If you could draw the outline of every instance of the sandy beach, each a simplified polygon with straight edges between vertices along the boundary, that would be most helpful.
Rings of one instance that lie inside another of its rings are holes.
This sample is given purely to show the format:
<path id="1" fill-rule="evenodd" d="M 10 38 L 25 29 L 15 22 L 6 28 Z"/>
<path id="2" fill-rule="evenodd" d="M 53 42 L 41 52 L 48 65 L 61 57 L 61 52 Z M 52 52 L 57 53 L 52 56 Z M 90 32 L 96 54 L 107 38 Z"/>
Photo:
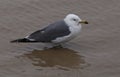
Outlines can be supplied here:
<path id="1" fill-rule="evenodd" d="M 13 0 L 0 0 L 0 77 L 120 77 L 120 23 L 120 0 L 65 0 Z M 29 44 L 15 43 L 10 43 L 10 41 L 19 38 L 24 37 L 31 33 L 44 27 L 49 24 L 62 19 L 69 13 L 73 13 L 78 15 L 81 19 L 86 20 L 90 23 L 87 25 L 82 25 L 82 30 L 78 37 L 71 41 L 66 44 L 65 43 L 65 48 L 55 48 L 43 50 L 42 49 L 45 45 L 41 43 L 34 44 L 30 43 Z"/>

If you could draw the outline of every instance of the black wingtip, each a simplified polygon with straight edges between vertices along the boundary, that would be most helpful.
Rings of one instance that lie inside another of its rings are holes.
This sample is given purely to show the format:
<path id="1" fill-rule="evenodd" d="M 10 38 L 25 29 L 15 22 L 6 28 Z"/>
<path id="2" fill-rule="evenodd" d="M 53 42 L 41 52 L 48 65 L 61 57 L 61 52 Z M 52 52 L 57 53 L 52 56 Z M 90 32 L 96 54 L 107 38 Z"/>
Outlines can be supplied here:
<path id="1" fill-rule="evenodd" d="M 10 41 L 10 43 L 34 43 L 39 41 L 32 41 L 26 38 L 21 38 L 23 39 L 18 39 Z"/>
<path id="2" fill-rule="evenodd" d="M 9 42 L 11 43 L 15 43 L 17 41 L 13 40 L 11 41 Z"/>
<path id="3" fill-rule="evenodd" d="M 10 43 L 16 43 L 20 41 L 17 40 L 14 40 L 10 41 Z"/>
<path id="4" fill-rule="evenodd" d="M 10 41 L 10 43 L 15 43 L 20 42 L 21 39 L 18 39 Z"/>
<path id="5" fill-rule="evenodd" d="M 18 39 L 10 41 L 10 43 L 14 43 L 23 42 L 29 42 L 31 41 L 25 38 L 21 38 L 23 39 Z"/>

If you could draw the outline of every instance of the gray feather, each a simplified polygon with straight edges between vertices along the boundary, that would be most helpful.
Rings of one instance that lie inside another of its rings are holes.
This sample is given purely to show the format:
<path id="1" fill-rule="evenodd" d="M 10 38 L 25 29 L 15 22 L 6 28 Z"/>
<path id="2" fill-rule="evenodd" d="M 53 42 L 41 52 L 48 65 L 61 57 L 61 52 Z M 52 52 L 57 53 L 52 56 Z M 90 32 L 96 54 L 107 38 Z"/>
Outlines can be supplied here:
<path id="1" fill-rule="evenodd" d="M 54 22 L 56 23 L 51 24 L 46 27 L 31 34 L 28 38 L 29 39 L 34 39 L 35 41 L 42 42 L 50 42 L 58 37 L 62 37 L 70 34 L 69 28 L 64 21 L 57 21 L 59 22 Z"/>

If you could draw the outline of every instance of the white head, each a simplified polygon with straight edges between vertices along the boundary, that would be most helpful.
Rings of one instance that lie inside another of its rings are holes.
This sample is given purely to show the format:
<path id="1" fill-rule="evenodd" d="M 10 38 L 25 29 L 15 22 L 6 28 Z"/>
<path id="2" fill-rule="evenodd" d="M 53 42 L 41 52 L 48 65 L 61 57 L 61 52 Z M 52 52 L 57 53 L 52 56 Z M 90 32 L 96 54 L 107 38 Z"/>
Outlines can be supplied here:
<path id="1" fill-rule="evenodd" d="M 64 19 L 65 22 L 70 26 L 78 26 L 83 23 L 85 24 L 89 24 L 88 23 L 87 21 L 80 20 L 82 19 L 78 18 L 80 17 L 74 14 L 68 14 Z"/>

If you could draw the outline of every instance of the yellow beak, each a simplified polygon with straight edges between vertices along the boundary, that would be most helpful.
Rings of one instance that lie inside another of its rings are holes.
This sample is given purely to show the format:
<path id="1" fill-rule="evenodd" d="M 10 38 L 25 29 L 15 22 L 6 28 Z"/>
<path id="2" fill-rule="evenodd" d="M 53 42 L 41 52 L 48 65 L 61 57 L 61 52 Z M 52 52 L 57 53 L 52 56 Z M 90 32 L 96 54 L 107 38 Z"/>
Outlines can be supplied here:
<path id="1" fill-rule="evenodd" d="M 89 23 L 85 20 L 81 20 L 79 23 L 87 24 Z"/>

